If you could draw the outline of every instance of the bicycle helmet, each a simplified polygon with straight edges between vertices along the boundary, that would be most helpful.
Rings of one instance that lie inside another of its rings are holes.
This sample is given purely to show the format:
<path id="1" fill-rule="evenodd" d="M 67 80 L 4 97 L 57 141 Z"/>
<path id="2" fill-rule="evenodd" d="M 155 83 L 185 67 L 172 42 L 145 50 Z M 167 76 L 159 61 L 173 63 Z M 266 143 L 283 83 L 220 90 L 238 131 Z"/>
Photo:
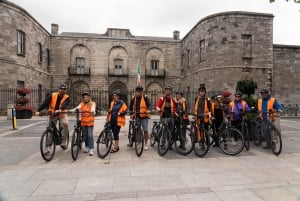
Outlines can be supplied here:
<path id="1" fill-rule="evenodd" d="M 264 93 L 268 94 L 269 92 L 267 88 L 262 88 L 260 92 L 260 93 Z"/>
<path id="2" fill-rule="evenodd" d="M 121 95 L 121 93 L 119 89 L 115 89 L 117 90 L 114 90 L 112 94 L 120 97 Z"/>
<path id="3" fill-rule="evenodd" d="M 167 84 L 164 89 L 167 90 L 167 89 L 172 90 L 172 89 L 171 85 Z"/>
<path id="4" fill-rule="evenodd" d="M 63 83 L 65 84 L 60 84 L 58 88 L 61 89 L 67 89 L 67 84 Z"/>
<path id="5" fill-rule="evenodd" d="M 205 84 L 200 84 L 200 86 L 198 90 L 198 91 L 202 90 L 206 91 L 206 89 Z"/>
<path id="6" fill-rule="evenodd" d="M 92 95 L 88 92 L 83 92 L 82 95 L 83 98 L 85 95 L 90 96 Z"/>
<path id="7" fill-rule="evenodd" d="M 135 90 L 138 91 L 143 91 L 143 87 L 141 86 L 136 86 Z"/>
<path id="8" fill-rule="evenodd" d="M 242 93 L 240 91 L 236 91 L 235 96 L 242 96 Z"/>

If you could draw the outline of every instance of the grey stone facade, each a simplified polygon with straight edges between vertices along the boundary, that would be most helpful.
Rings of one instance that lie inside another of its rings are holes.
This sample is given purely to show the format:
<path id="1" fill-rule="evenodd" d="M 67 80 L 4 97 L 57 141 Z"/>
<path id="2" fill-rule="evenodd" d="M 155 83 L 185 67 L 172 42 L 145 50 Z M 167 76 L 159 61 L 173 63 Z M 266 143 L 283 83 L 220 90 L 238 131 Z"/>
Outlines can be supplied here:
<path id="1" fill-rule="evenodd" d="M 200 83 L 205 83 L 210 94 L 218 93 L 223 90 L 235 91 L 237 81 L 246 78 L 252 79 L 258 83 L 258 88 L 267 87 L 281 100 L 285 102 L 300 102 L 299 91 L 299 78 L 300 47 L 277 45 L 273 45 L 273 15 L 261 13 L 237 12 L 225 12 L 209 16 L 199 21 L 184 38 L 180 39 L 179 32 L 174 30 L 172 38 L 137 36 L 132 35 L 129 29 L 116 29 L 108 28 L 106 33 L 101 34 L 81 33 L 59 33 L 59 24 L 52 24 L 51 34 L 41 25 L 24 9 L 8 1 L 0 0 L 0 47 L 6 47 L 0 49 L 0 72 L 2 76 L 0 87 L 11 88 L 17 87 L 17 81 L 23 81 L 26 87 L 33 88 L 41 87 L 55 89 L 59 83 L 66 82 L 72 87 L 80 89 L 100 89 L 112 91 L 118 88 L 124 93 L 136 87 L 136 73 L 139 62 L 142 70 L 141 83 L 147 90 L 161 90 L 165 84 L 171 84 L 175 90 L 197 90 Z M 22 30 L 26 35 L 26 50 L 25 55 L 17 55 L 17 30 Z M 39 61 L 38 43 L 42 45 L 42 61 Z M 78 61 L 83 62 L 84 69 L 78 69 Z M 153 67 L 153 62 L 157 62 L 157 69 Z"/>

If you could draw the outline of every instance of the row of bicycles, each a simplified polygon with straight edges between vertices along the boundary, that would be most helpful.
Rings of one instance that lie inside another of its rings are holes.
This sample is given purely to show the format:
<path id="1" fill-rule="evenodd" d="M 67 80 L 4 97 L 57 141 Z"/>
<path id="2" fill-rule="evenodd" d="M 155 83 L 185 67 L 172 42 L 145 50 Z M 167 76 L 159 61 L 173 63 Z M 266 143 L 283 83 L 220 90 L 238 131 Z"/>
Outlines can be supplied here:
<path id="1" fill-rule="evenodd" d="M 266 123 L 261 121 L 259 118 L 249 121 L 246 118 L 246 112 L 243 115 L 243 121 L 237 126 L 231 125 L 230 114 L 226 115 L 219 128 L 217 129 L 214 121 L 210 121 L 208 128 L 204 128 L 204 116 L 197 116 L 198 121 L 190 120 L 188 126 L 183 126 L 182 118 L 179 118 L 179 124 L 174 127 L 174 131 L 172 134 L 170 127 L 170 121 L 167 117 L 159 121 L 154 121 L 150 138 L 150 145 L 153 146 L 157 143 L 157 151 L 160 156 L 164 156 L 173 144 L 174 144 L 175 149 L 179 154 L 186 155 L 190 154 L 193 150 L 197 156 L 202 157 L 206 155 L 213 144 L 218 144 L 221 151 L 228 155 L 237 155 L 245 149 L 250 150 L 250 141 L 253 141 L 254 145 L 258 146 L 265 142 L 275 155 L 279 155 L 282 150 L 282 142 L 281 133 L 274 123 L 270 121 Z M 188 114 L 192 116 L 194 114 Z M 247 125 L 251 123 L 251 126 Z M 251 131 L 248 130 L 251 127 Z"/>
<path id="2" fill-rule="evenodd" d="M 54 115 L 58 115 L 58 113 L 55 114 L 49 114 L 49 120 L 50 124 L 43 133 L 41 137 L 40 144 L 40 150 L 42 158 L 46 161 L 51 161 L 55 154 L 56 146 L 61 145 L 63 140 L 62 127 L 59 120 L 57 126 L 51 119 Z M 110 123 L 106 122 L 103 129 L 100 133 L 98 137 L 96 142 L 97 150 L 97 154 L 99 158 L 105 158 L 111 151 L 114 139 Z M 134 119 L 129 121 L 129 131 L 128 136 L 129 144 L 132 145 L 134 144 L 135 151 L 137 156 L 141 156 L 143 152 L 144 148 L 144 135 L 141 124 Z M 77 111 L 75 113 L 76 118 L 76 122 L 73 131 L 71 141 L 71 154 L 73 161 L 77 160 L 80 150 L 81 150 L 86 137 L 82 129 L 80 120 L 80 116 L 81 112 Z M 60 146 L 64 149 L 68 148 L 69 140 L 69 134 L 66 140 L 66 146 Z"/>
<path id="3" fill-rule="evenodd" d="M 266 124 L 258 119 L 250 122 L 243 118 L 239 129 L 231 125 L 230 115 L 226 115 L 221 125 L 217 131 L 214 121 L 210 121 L 208 128 L 205 128 L 203 122 L 204 116 L 199 116 L 195 118 L 201 121 L 190 120 L 189 125 L 185 126 L 183 121 L 179 114 L 179 122 L 172 132 L 170 128 L 170 118 L 164 118 L 157 121 L 153 121 L 150 137 L 150 146 L 157 144 L 157 151 L 160 156 L 165 156 L 174 143 L 175 150 L 180 154 L 187 155 L 193 151 L 197 156 L 202 157 L 206 155 L 213 144 L 217 143 L 222 152 L 229 155 L 237 155 L 245 149 L 250 150 L 250 140 L 254 145 L 258 146 L 264 141 L 268 144 L 270 148 L 275 155 L 279 155 L 282 150 L 282 140 L 280 131 L 271 121 Z M 54 122 L 50 121 L 51 123 L 42 134 L 40 142 L 40 151 L 42 156 L 45 161 L 51 161 L 55 154 L 56 146 L 61 144 L 63 140 L 62 129 L 61 125 L 57 126 Z M 129 145 L 133 146 L 138 157 L 142 155 L 144 148 L 144 133 L 140 122 L 134 119 L 129 121 L 128 139 Z M 97 151 L 98 158 L 105 158 L 111 151 L 113 143 L 113 134 L 109 122 L 106 122 L 96 141 Z M 71 155 L 73 160 L 77 160 L 79 152 L 82 148 L 85 137 L 80 124 L 80 111 L 75 111 L 76 123 L 73 130 L 71 141 Z M 66 143 L 66 147 L 68 147 L 69 141 L 69 136 L 67 136 Z M 252 123 L 251 132 L 249 130 L 248 123 Z M 188 114 L 192 116 L 193 114 Z"/>

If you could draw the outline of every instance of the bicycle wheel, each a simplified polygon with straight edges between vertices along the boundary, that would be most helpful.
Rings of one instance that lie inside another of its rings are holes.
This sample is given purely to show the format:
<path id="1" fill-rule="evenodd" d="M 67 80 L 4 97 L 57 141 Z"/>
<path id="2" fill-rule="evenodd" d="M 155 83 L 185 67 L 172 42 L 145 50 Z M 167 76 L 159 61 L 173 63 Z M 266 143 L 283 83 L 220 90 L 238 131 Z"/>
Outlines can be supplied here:
<path id="1" fill-rule="evenodd" d="M 160 156 L 164 156 L 168 151 L 170 146 L 170 141 L 169 141 L 171 137 L 171 132 L 168 128 L 164 128 L 159 131 L 158 147 L 158 153 Z"/>
<path id="2" fill-rule="evenodd" d="M 136 154 L 139 158 L 142 155 L 144 147 L 144 135 L 142 130 L 139 126 L 136 130 L 136 134 L 135 138 L 136 136 L 135 143 L 135 148 Z"/>
<path id="3" fill-rule="evenodd" d="M 273 127 L 271 129 L 271 148 L 274 154 L 276 155 L 280 155 L 280 154 L 282 150 L 282 140 L 280 131 L 277 128 Z"/>
<path id="4" fill-rule="evenodd" d="M 247 126 L 247 125 L 246 123 L 243 127 L 242 125 L 242 132 L 244 139 L 244 145 L 247 151 L 248 150 L 250 149 L 250 143 L 249 134 Z"/>
<path id="5" fill-rule="evenodd" d="M 203 157 L 204 156 L 208 153 L 210 146 L 210 137 L 208 131 L 205 129 L 201 129 L 201 132 L 204 132 L 204 136 L 199 140 L 199 142 L 194 141 L 195 143 L 194 150 L 195 154 L 199 157 Z"/>
<path id="6" fill-rule="evenodd" d="M 222 131 L 219 138 L 219 142 L 220 148 L 225 154 L 232 155 L 236 155 L 240 153 L 243 150 L 244 146 L 244 140 L 243 135 L 238 129 L 234 128 L 231 127 Z"/>
<path id="7" fill-rule="evenodd" d="M 194 134 L 190 128 L 186 128 L 184 132 L 183 130 L 184 133 L 178 134 L 180 135 L 176 137 L 175 142 L 175 148 L 177 152 L 183 155 L 188 155 L 193 150 L 195 145 L 194 140 L 195 142 L 194 137 L 195 136 Z"/>
<path id="8" fill-rule="evenodd" d="M 129 144 L 127 145 L 132 146 L 133 146 L 134 141 L 133 136 L 133 128 L 131 128 L 133 127 L 129 128 L 128 134 L 128 138 Z"/>
<path id="9" fill-rule="evenodd" d="M 75 129 L 74 129 L 71 142 L 71 154 L 72 158 L 74 161 L 78 158 L 78 154 L 81 147 L 81 134 L 79 130 Z"/>
<path id="10" fill-rule="evenodd" d="M 252 130 L 251 135 L 252 133 L 252 138 L 254 145 L 259 146 L 262 142 L 263 140 L 262 135 L 262 131 L 263 133 L 262 127 L 260 122 L 255 121 L 254 124 L 253 126 L 252 124 Z"/>
<path id="11" fill-rule="evenodd" d="M 56 145 L 55 142 L 53 133 L 47 130 L 42 134 L 40 142 L 40 150 L 42 158 L 46 161 L 51 161 L 53 159 L 55 152 Z"/>
<path id="12" fill-rule="evenodd" d="M 112 134 L 111 132 L 104 129 L 99 135 L 98 139 L 96 143 L 97 143 L 97 151 L 98 157 L 103 158 L 105 158 L 107 156 L 111 149 L 112 145 Z"/>

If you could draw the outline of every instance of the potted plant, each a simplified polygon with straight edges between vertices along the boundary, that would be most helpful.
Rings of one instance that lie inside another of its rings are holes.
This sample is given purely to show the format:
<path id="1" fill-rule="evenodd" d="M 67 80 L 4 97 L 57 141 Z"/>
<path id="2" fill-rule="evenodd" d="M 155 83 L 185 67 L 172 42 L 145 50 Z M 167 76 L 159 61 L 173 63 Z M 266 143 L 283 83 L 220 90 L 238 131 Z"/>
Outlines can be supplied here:
<path id="1" fill-rule="evenodd" d="M 29 98 L 26 98 L 26 94 L 30 94 L 31 92 L 31 90 L 27 88 L 23 87 L 16 89 L 16 94 L 17 92 L 18 96 L 15 101 L 16 117 L 18 119 L 27 119 L 32 117 L 32 113 L 33 109 L 29 104 L 30 100 Z"/>

